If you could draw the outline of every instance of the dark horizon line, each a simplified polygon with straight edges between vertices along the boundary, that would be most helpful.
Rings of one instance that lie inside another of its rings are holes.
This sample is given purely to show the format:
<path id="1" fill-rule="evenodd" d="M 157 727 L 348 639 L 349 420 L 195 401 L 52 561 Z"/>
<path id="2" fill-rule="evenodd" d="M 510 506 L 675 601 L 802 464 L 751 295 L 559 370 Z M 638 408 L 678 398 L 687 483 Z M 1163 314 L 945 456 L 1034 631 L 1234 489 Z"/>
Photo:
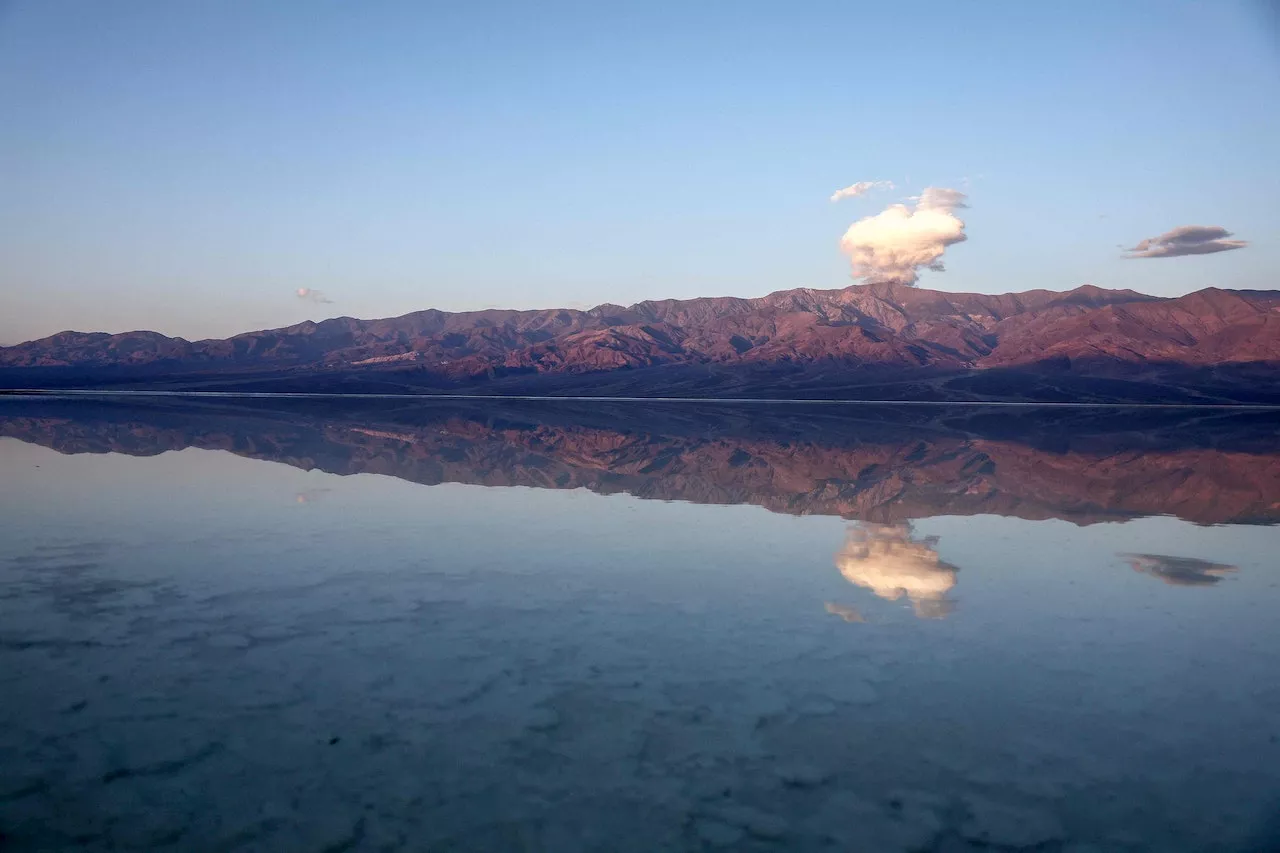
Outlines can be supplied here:
<path id="1" fill-rule="evenodd" d="M 1056 401 L 969 401 L 770 398 L 685 397 L 626 397 L 595 395 L 500 395 L 401 393 L 278 392 L 210 391 L 50 389 L 0 388 L 0 397 L 181 397 L 227 399 L 349 399 L 486 401 L 724 404 L 730 405 L 751 404 L 878 406 L 937 406 L 946 407 L 969 406 L 1141 409 L 1280 410 L 1280 404 L 1240 403 L 1143 403 Z"/>

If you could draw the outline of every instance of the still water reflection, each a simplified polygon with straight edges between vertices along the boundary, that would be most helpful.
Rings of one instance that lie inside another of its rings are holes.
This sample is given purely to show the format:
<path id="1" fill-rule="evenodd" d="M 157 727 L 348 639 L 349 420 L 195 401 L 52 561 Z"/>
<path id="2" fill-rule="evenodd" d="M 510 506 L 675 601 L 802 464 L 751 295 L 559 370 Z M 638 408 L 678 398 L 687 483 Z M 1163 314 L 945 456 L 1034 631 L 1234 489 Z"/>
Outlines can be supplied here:
<path id="1" fill-rule="evenodd" d="M 1280 807 L 1280 573 L 1280 420 L 1260 412 L 718 407 L 372 402 L 0 400 L 0 849 L 415 850 L 1260 850 L 1273 849 Z"/>
<path id="2" fill-rule="evenodd" d="M 941 560 L 937 550 L 938 537 L 932 536 L 917 540 L 912 537 L 912 526 L 908 523 L 892 525 L 855 524 L 850 527 L 845 545 L 836 557 L 836 566 L 844 577 L 852 583 L 870 590 L 881 598 L 893 601 L 904 598 L 910 602 L 916 615 L 922 618 L 942 618 L 952 611 L 954 604 L 947 595 L 956 584 L 957 568 Z"/>
<path id="3" fill-rule="evenodd" d="M 1233 572 L 1237 571 L 1237 567 L 1194 558 L 1149 554 L 1131 554 L 1126 555 L 1132 567 L 1137 571 L 1154 576 L 1169 584 L 1187 586 L 1205 586 L 1216 584 Z"/>

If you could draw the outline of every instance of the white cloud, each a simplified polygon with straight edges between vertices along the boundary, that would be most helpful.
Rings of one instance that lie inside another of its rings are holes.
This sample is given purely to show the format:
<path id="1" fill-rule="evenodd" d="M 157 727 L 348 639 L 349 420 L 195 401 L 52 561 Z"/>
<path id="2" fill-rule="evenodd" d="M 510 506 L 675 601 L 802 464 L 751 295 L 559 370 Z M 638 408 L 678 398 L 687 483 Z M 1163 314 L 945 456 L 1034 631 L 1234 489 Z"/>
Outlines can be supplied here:
<path id="1" fill-rule="evenodd" d="M 861 219 L 851 225 L 840 242 L 841 250 L 849 256 L 853 276 L 871 281 L 895 281 L 910 284 L 917 280 L 920 266 L 937 271 L 943 270 L 942 257 L 948 247 L 966 240 L 965 223 L 954 214 L 954 210 L 966 207 L 966 194 L 951 188 L 928 187 L 916 200 L 914 207 L 896 203 L 878 214 Z"/>
<path id="2" fill-rule="evenodd" d="M 837 202 L 843 199 L 860 197 L 875 189 L 894 189 L 894 184 L 889 181 L 861 181 L 836 191 L 830 198 L 830 202 Z"/>

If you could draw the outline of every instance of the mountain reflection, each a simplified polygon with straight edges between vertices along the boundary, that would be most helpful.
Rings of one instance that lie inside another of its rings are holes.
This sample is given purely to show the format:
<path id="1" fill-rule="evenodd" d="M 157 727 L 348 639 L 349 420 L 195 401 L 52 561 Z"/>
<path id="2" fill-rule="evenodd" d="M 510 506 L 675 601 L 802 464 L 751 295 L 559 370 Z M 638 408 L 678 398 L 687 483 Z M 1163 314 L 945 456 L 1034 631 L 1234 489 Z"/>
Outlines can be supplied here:
<path id="1" fill-rule="evenodd" d="M 1226 576 L 1239 570 L 1234 566 L 1193 558 L 1151 554 L 1125 554 L 1124 556 L 1135 571 L 1158 578 L 1168 584 L 1179 586 L 1210 586 L 1218 583 Z"/>
<path id="2" fill-rule="evenodd" d="M 883 525 L 859 523 L 850 526 L 845 544 L 835 558 L 836 566 L 844 577 L 853 584 L 868 589 L 881 598 L 892 601 L 907 598 L 918 617 L 933 619 L 945 618 L 952 610 L 955 603 L 946 597 L 955 584 L 958 568 L 941 560 L 936 549 L 937 537 L 914 538 L 911 524 Z"/>
<path id="3" fill-rule="evenodd" d="M 1280 419 L 1270 411 L 1233 410 L 996 408 L 983 406 L 725 405 L 559 401 L 344 400 L 0 397 L 0 434 L 71 453 L 109 452 L 144 456 L 193 446 L 339 474 L 375 473 L 424 484 L 453 483 L 562 489 L 711 504 L 752 504 L 779 513 L 831 515 L 875 525 L 859 528 L 853 553 L 881 549 L 897 555 L 915 554 L 927 565 L 928 543 L 913 541 L 896 526 L 934 515 L 995 514 L 1030 519 L 1063 519 L 1079 525 L 1168 514 L 1193 522 L 1275 524 L 1280 516 Z M 1167 579 L 1186 575 L 1185 569 L 1149 572 Z M 300 504 L 320 497 L 304 493 Z"/>

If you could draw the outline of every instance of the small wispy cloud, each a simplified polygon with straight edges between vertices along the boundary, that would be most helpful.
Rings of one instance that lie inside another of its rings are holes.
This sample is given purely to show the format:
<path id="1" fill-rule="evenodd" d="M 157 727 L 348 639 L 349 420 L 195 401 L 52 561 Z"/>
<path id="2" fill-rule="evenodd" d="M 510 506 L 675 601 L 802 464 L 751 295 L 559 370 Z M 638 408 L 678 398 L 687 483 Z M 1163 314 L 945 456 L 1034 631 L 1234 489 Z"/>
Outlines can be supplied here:
<path id="1" fill-rule="evenodd" d="M 1126 249 L 1126 257 L 1130 259 L 1172 257 L 1209 254 L 1243 248 L 1249 245 L 1247 241 L 1228 239 L 1233 233 L 1220 226 L 1185 225 L 1175 228 L 1156 237 L 1144 239 L 1131 248 Z"/>
<path id="2" fill-rule="evenodd" d="M 327 297 L 323 292 L 315 289 L 303 287 L 296 290 L 296 294 L 297 298 L 315 303 L 332 304 L 332 300 Z"/>
<path id="3" fill-rule="evenodd" d="M 847 198 L 855 198 L 864 195 L 873 190 L 880 189 L 894 189 L 892 181 L 881 180 L 879 181 L 861 181 L 838 190 L 830 197 L 830 202 L 837 202 Z"/>
<path id="4" fill-rule="evenodd" d="M 294 501 L 298 504 L 306 504 L 315 502 L 331 491 L 331 489 L 326 487 L 318 487 L 304 490 L 296 493 Z"/>

